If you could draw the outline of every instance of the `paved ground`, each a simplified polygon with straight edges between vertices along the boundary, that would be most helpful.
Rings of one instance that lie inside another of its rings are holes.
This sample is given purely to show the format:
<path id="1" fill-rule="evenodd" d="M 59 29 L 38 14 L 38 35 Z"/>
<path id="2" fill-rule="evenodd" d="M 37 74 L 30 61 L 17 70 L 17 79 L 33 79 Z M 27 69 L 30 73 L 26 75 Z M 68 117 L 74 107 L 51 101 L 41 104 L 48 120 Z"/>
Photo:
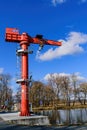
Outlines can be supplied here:
<path id="1" fill-rule="evenodd" d="M 14 125 L 0 124 L 0 130 L 87 130 L 87 126 L 75 126 L 71 127 L 73 126 L 67 127 L 55 127 L 51 126 L 53 127 L 39 126 L 22 126 Z"/>

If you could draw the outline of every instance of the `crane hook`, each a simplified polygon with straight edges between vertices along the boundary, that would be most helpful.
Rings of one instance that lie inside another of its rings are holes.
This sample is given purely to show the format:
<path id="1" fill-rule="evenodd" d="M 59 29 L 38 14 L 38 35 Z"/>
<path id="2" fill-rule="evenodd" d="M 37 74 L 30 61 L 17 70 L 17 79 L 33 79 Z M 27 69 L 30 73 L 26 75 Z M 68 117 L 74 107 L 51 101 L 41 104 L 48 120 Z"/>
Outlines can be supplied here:
<path id="1" fill-rule="evenodd" d="M 41 51 L 43 49 L 44 45 L 42 44 L 40 44 L 39 47 L 38 51 Z"/>

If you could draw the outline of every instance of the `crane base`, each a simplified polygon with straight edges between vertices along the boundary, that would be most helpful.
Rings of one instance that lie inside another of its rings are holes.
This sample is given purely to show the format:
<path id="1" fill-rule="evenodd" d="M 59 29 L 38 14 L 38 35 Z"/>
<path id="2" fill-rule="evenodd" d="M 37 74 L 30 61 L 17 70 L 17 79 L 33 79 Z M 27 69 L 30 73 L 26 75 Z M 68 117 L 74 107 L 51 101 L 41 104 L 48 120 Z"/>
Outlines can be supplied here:
<path id="1" fill-rule="evenodd" d="M 19 116 L 30 116 L 30 113 L 24 113 L 20 112 Z"/>
<path id="2" fill-rule="evenodd" d="M 34 126 L 38 125 L 39 126 L 43 126 L 50 125 L 48 117 L 46 116 L 40 115 L 42 116 L 34 115 L 34 114 L 30 116 L 19 116 L 19 115 L 18 111 L 17 113 L 8 113 L 0 114 L 0 117 L 6 122 L 15 124 L 24 125 Z"/>

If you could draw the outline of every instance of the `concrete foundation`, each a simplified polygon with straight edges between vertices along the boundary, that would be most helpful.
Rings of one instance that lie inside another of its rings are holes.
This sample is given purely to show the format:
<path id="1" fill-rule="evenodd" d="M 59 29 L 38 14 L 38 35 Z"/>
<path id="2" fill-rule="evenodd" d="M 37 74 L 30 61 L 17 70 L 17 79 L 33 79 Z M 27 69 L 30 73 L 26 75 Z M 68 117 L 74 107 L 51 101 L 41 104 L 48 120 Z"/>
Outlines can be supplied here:
<path id="1" fill-rule="evenodd" d="M 22 125 L 27 125 L 31 126 L 36 125 L 41 125 L 42 126 L 51 124 L 49 122 L 49 120 L 47 116 L 45 116 L 33 115 L 29 116 L 25 117 L 27 116 L 19 116 L 19 113 L 3 113 L 5 114 L 0 114 L 0 117 L 6 122 L 17 124 Z"/>

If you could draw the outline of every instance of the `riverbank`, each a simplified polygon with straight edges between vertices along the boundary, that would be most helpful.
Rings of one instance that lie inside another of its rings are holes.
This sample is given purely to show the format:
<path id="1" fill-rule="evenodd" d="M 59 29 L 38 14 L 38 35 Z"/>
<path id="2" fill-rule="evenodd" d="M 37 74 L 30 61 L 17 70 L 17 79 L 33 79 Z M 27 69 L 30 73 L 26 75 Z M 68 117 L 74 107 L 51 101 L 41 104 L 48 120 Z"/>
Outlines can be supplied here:
<path id="1" fill-rule="evenodd" d="M 54 124 L 47 126 L 48 125 L 44 126 L 35 126 L 21 125 L 14 124 L 10 123 L 4 122 L 4 119 L 3 121 L 1 117 L 0 119 L 0 123 L 1 121 L 0 126 L 0 130 L 5 130 L 3 129 L 8 130 L 9 128 L 9 130 L 13 129 L 11 130 L 16 130 L 20 129 L 25 130 L 81 130 L 79 129 L 83 130 L 87 130 L 87 122 L 86 124 L 87 120 L 86 120 L 85 124 L 83 121 L 82 120 L 83 118 L 84 117 L 85 120 L 86 113 L 83 114 L 83 115 L 82 119 L 81 118 L 82 115 L 76 111 L 76 113 L 72 113 L 73 117 L 74 116 L 76 116 L 77 112 L 80 116 L 79 116 L 78 120 L 79 119 L 81 119 L 81 120 L 83 122 L 77 123 L 79 124 L 71 124 L 70 125 L 71 121 L 74 121 L 76 118 L 74 117 L 74 120 L 70 119 L 70 118 L 69 114 L 72 115 L 69 113 L 67 113 L 69 117 L 68 117 L 65 119 L 69 119 L 66 121 L 70 121 L 69 123 L 64 121 L 66 113 L 65 110 L 63 113 L 63 110 L 60 114 L 60 115 L 63 114 L 63 115 L 59 117 L 63 117 L 59 119 L 63 119 L 65 125 L 59 124 L 60 123 L 62 122 L 59 120 L 61 122 L 59 122 L 58 121 L 58 117 L 59 115 L 57 109 L 55 112 L 54 110 L 54 114 L 56 115 L 52 116 L 52 123 Z M 51 113 L 50 113 L 51 115 L 53 114 Z M 58 124 L 56 124 L 57 122 L 58 122 Z M 57 119 L 56 117 L 57 115 Z"/>
<path id="2" fill-rule="evenodd" d="M 34 107 L 33 110 L 34 112 L 44 110 L 65 110 L 74 109 L 78 109 L 87 108 L 87 104 L 85 105 L 77 105 L 77 103 L 74 107 L 73 105 L 69 106 L 62 105 L 52 106 L 43 107 L 43 106 L 38 107 Z"/>

